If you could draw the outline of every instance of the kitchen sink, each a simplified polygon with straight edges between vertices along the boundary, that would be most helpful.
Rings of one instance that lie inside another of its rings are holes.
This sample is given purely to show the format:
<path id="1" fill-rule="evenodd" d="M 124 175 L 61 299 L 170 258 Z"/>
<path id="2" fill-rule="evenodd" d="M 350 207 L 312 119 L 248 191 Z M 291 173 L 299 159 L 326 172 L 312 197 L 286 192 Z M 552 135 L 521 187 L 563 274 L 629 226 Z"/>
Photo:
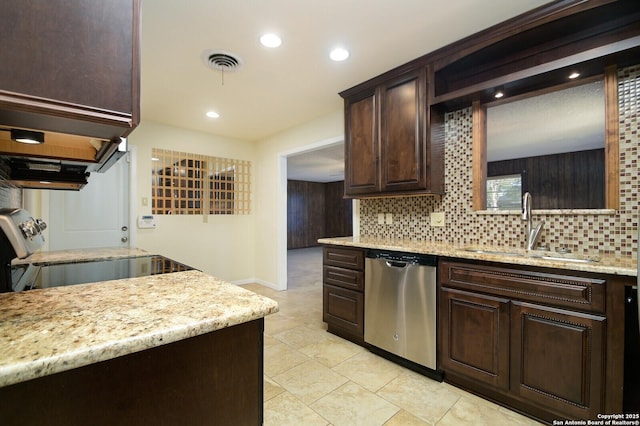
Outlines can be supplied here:
<path id="1" fill-rule="evenodd" d="M 476 248 L 470 247 L 466 247 L 468 248 L 463 248 L 464 251 L 482 254 L 500 255 L 507 256 L 512 256 L 521 255 L 524 253 L 513 251 L 514 252 L 486 249 Z"/>
<path id="2" fill-rule="evenodd" d="M 545 260 L 582 263 L 588 263 L 599 262 L 600 258 L 592 256 L 583 256 L 570 253 L 555 253 L 547 251 L 528 251 L 515 249 L 512 251 L 504 250 L 488 249 L 472 247 L 467 247 L 462 249 L 468 252 L 484 254 L 507 256 L 521 256 Z"/>
<path id="3" fill-rule="evenodd" d="M 567 254 L 559 255 L 549 255 L 531 254 L 527 254 L 527 256 L 536 258 L 540 258 L 545 260 L 556 261 L 561 261 L 581 263 L 588 263 L 599 262 L 600 259 L 596 257 L 586 257 L 574 255 Z"/>

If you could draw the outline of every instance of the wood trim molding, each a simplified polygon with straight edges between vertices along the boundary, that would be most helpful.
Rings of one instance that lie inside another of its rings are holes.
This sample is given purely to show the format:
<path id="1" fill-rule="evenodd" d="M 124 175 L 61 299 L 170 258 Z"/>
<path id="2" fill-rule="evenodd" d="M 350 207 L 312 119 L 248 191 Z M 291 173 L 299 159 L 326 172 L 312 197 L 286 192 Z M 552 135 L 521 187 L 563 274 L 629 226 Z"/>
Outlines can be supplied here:
<path id="1" fill-rule="evenodd" d="M 605 68 L 604 79 L 605 101 L 605 180 L 605 204 L 607 209 L 618 209 L 620 196 L 619 179 L 619 112 L 617 65 L 610 65 Z"/>
<path id="2" fill-rule="evenodd" d="M 486 207 L 486 188 L 487 170 L 486 141 L 487 137 L 486 126 L 486 107 L 478 101 L 474 101 L 472 105 L 473 120 L 472 135 L 473 140 L 472 149 L 472 193 L 473 210 L 484 210 Z"/>

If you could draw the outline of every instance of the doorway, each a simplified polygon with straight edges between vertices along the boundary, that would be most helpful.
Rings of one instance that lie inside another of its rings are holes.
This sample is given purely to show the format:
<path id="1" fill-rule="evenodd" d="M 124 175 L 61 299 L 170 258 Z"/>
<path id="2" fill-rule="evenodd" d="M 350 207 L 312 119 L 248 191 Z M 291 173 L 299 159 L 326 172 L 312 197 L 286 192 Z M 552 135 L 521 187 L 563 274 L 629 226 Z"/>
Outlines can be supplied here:
<path id="1" fill-rule="evenodd" d="M 288 276 L 296 267 L 289 268 L 288 233 L 290 214 L 288 180 L 303 182 L 328 182 L 344 180 L 343 136 L 340 136 L 321 141 L 317 143 L 287 152 L 280 155 L 280 172 L 279 210 L 284 213 L 279 215 L 278 236 L 278 288 L 284 290 L 289 288 Z M 295 263 L 295 259 L 301 257 L 291 256 L 291 261 Z M 316 254 L 322 250 L 315 250 Z M 337 153 L 342 154 L 336 158 Z M 319 208 L 325 208 L 322 204 Z M 312 254 L 314 250 L 309 250 Z"/>

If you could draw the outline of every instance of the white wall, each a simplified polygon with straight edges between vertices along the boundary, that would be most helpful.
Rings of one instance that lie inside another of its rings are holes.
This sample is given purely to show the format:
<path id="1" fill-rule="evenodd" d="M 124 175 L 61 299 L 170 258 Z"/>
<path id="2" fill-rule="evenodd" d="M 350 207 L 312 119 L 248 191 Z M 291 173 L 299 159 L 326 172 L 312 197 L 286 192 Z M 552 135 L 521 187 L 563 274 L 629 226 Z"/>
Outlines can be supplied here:
<path id="1" fill-rule="evenodd" d="M 255 281 L 255 252 L 252 248 L 255 244 L 255 200 L 250 215 L 157 215 L 158 227 L 154 229 L 137 229 L 135 245 L 140 248 L 169 257 L 187 264 L 226 281 L 242 283 Z M 151 213 L 151 156 L 152 148 L 158 148 L 228 158 L 233 158 L 251 161 L 253 178 L 252 193 L 256 191 L 255 179 L 257 166 L 255 143 L 221 137 L 145 121 L 130 135 L 129 144 L 135 145 L 137 150 L 135 193 L 132 197 L 133 202 L 131 207 L 136 218 L 140 215 Z M 142 198 L 147 197 L 148 205 L 143 207 Z"/>
<path id="2" fill-rule="evenodd" d="M 256 208 L 255 262 L 255 272 L 261 283 L 283 291 L 286 287 L 286 176 L 283 172 L 286 168 L 286 155 L 314 148 L 341 140 L 344 135 L 344 120 L 342 108 L 335 112 L 263 140 L 257 143 L 257 165 L 255 172 L 257 187 L 254 199 Z"/>
<path id="3" fill-rule="evenodd" d="M 129 138 L 129 144 L 135 147 L 131 202 L 132 218 L 151 213 L 151 148 L 158 148 L 252 161 L 252 215 L 192 215 L 157 215 L 158 228 L 154 229 L 135 229 L 134 246 L 178 260 L 226 281 L 237 283 L 256 282 L 281 290 L 286 289 L 286 156 L 340 141 L 344 134 L 343 114 L 341 110 L 255 143 L 187 130 L 147 121 L 142 122 Z M 48 202 L 46 191 L 27 192 L 25 201 L 37 216 L 46 217 L 43 213 Z M 147 198 L 147 205 L 143 206 L 142 199 Z M 135 219 L 131 226 L 136 227 Z"/>

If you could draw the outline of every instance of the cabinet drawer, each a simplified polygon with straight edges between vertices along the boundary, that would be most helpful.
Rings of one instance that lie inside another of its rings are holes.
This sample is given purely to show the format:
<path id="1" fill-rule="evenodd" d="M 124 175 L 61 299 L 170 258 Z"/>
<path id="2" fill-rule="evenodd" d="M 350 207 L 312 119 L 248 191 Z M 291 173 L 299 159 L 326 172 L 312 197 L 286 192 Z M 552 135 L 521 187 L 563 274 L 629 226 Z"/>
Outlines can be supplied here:
<path id="1" fill-rule="evenodd" d="M 323 261 L 324 265 L 327 265 L 363 271 L 364 267 L 364 251 L 359 249 L 349 249 L 343 248 L 325 247 L 323 251 Z"/>
<path id="2" fill-rule="evenodd" d="M 323 266 L 323 283 L 350 289 L 356 291 L 363 291 L 364 285 L 364 273 L 360 271 L 330 266 Z"/>
<path id="3" fill-rule="evenodd" d="M 323 285 L 323 321 L 330 325 L 340 328 L 351 333 L 362 337 L 364 333 L 364 298 L 363 293 L 329 285 Z"/>
<path id="4" fill-rule="evenodd" d="M 605 300 L 606 280 L 582 276 L 574 276 L 557 273 L 542 272 L 538 270 L 525 270 L 514 267 L 503 267 L 461 262 L 441 261 L 439 268 L 439 277 L 441 285 L 449 287 L 507 297 L 511 299 L 538 302 L 547 305 L 571 308 L 585 311 L 605 313 Z"/>

